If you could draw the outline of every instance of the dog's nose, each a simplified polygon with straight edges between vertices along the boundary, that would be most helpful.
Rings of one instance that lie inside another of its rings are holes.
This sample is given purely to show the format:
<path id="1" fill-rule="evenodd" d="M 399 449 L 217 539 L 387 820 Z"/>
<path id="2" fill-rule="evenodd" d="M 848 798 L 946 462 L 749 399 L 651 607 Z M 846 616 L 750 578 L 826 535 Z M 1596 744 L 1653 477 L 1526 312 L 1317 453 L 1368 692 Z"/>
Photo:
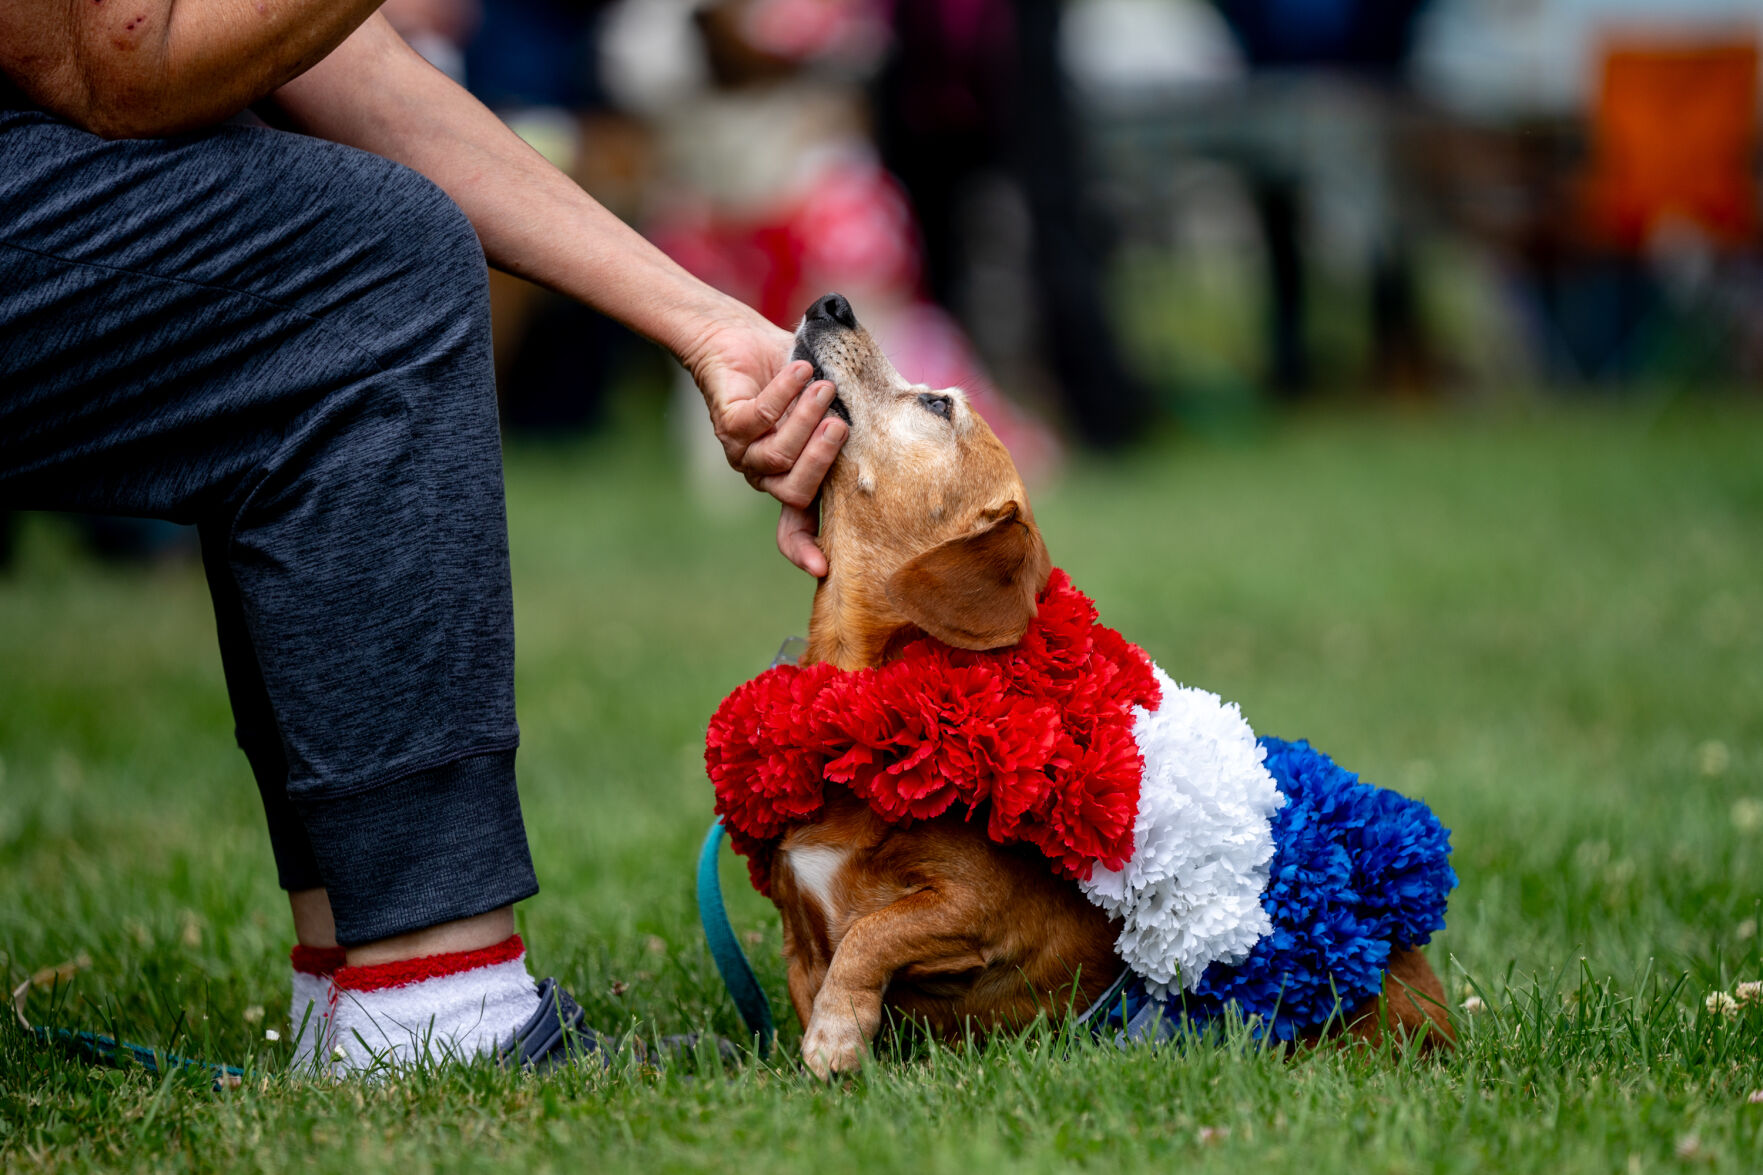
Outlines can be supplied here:
<path id="1" fill-rule="evenodd" d="M 854 313 L 847 299 L 835 292 L 826 294 L 810 307 L 807 317 L 811 320 L 819 318 L 829 319 L 848 329 L 855 329 L 857 325 Z"/>

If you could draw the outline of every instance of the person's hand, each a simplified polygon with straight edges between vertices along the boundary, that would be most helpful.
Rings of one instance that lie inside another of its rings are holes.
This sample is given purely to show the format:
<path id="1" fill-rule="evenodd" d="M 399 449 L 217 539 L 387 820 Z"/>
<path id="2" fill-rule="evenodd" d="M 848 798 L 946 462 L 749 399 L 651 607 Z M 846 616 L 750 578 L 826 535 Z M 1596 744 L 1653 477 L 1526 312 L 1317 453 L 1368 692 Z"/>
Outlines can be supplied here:
<path id="1" fill-rule="evenodd" d="M 750 316 L 714 324 L 681 359 L 705 397 L 715 433 L 731 466 L 743 474 L 751 485 L 783 503 L 777 534 L 778 548 L 792 563 L 818 578 L 826 574 L 827 562 L 816 541 L 818 521 L 812 509 L 821 482 L 848 433 L 843 421 L 825 418 L 835 390 L 829 381 L 811 381 L 812 366 L 805 361 L 785 362 L 791 346 L 791 335 L 750 312 Z"/>

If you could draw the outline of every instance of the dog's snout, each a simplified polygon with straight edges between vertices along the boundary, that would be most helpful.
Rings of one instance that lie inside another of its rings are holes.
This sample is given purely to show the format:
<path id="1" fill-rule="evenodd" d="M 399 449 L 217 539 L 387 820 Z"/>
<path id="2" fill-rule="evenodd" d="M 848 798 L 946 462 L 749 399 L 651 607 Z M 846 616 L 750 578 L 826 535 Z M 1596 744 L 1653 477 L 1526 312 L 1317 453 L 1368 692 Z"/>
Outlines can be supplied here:
<path id="1" fill-rule="evenodd" d="M 828 319 L 847 329 L 856 329 L 857 322 L 853 311 L 847 299 L 835 292 L 824 295 L 811 306 L 807 316 L 811 321 L 817 319 Z"/>

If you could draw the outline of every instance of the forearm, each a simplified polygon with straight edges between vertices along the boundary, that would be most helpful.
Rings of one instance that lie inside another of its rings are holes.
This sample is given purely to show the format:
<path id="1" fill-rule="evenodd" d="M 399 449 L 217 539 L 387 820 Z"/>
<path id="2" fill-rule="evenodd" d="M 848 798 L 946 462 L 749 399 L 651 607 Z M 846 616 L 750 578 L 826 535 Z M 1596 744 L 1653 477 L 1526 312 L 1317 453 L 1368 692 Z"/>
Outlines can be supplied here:
<path id="1" fill-rule="evenodd" d="M 223 121 L 321 60 L 377 9 L 380 0 L 114 0 L 0 0 L 0 66 L 32 99 L 53 112 L 107 137 L 162 136 Z"/>
<path id="2" fill-rule="evenodd" d="M 412 52 L 378 15 L 313 68 L 272 95 L 280 116 L 302 130 L 401 162 L 437 183 L 471 219 L 491 263 L 593 306 L 667 348 L 684 364 L 705 397 L 712 425 L 731 464 L 755 486 L 783 502 L 777 541 L 786 557 L 814 576 L 826 574 L 826 561 L 814 541 L 813 498 L 846 435 L 842 421 L 822 419 L 835 392 L 828 382 L 811 383 L 811 364 L 786 362 L 791 336 L 745 305 L 698 281 L 611 214 L 507 129 L 492 113 Z"/>
<path id="3" fill-rule="evenodd" d="M 754 314 L 743 306 L 697 281 L 608 211 L 510 131 L 494 114 L 423 60 L 377 15 L 321 63 L 274 94 L 274 103 L 297 128 L 402 162 L 436 182 L 466 212 L 493 265 L 592 305 L 683 357 L 691 353 L 698 337 L 717 323 Z"/>

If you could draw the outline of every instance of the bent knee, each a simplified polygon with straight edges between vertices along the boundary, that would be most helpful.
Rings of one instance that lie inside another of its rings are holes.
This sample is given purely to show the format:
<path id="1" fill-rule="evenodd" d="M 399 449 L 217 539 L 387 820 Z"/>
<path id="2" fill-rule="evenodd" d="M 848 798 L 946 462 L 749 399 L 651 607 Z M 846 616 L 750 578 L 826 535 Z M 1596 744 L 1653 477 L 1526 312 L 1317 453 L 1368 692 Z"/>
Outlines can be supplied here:
<path id="1" fill-rule="evenodd" d="M 482 350 L 487 361 L 489 321 L 487 264 L 477 234 L 463 211 L 436 183 L 412 169 L 382 157 L 334 144 L 316 144 L 318 155 L 299 161 L 302 168 L 326 168 L 330 176 L 322 191 L 323 216 L 305 245 L 328 254 L 313 277 L 327 287 L 311 294 L 317 317 L 326 319 L 385 366 L 401 366 L 447 352 Z"/>

